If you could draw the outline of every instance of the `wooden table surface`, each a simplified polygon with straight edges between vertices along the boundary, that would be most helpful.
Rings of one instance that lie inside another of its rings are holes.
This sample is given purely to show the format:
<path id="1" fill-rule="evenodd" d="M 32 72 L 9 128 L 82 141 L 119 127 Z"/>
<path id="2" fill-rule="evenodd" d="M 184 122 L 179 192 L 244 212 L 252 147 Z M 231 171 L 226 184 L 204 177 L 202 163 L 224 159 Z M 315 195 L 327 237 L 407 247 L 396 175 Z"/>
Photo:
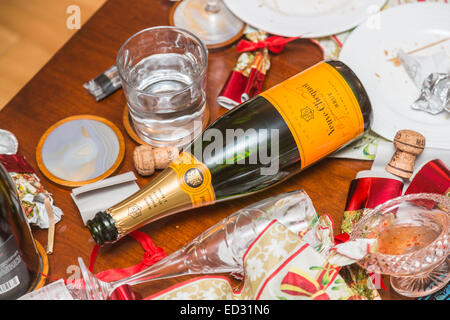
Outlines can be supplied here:
<path id="1" fill-rule="evenodd" d="M 115 123 L 121 130 L 126 142 L 126 151 L 124 161 L 115 173 L 118 174 L 134 170 L 132 162 L 132 152 L 137 144 L 129 138 L 122 124 L 122 112 L 126 101 L 121 89 L 101 102 L 96 102 L 81 85 L 114 64 L 117 52 L 126 39 L 138 31 L 149 27 L 168 24 L 169 12 L 173 2 L 165 0 L 110 0 L 78 31 L 10 102 L 0 113 L 0 128 L 13 132 L 19 140 L 19 151 L 37 171 L 35 152 L 39 139 L 52 124 L 71 115 L 90 114 L 104 117 Z M 333 159 L 325 159 L 302 173 L 275 187 L 261 193 L 243 198 L 181 213 L 155 222 L 140 229 L 151 237 L 156 245 L 162 247 L 169 254 L 186 244 L 209 227 L 234 212 L 252 203 L 274 195 L 298 189 L 305 189 L 319 214 L 329 214 L 334 220 L 335 232 L 338 233 L 350 183 L 358 171 L 370 169 L 372 162 L 368 161 Z M 55 184 L 38 171 L 38 175 L 47 190 L 53 194 L 54 203 L 64 211 L 63 219 L 56 225 L 54 253 L 49 257 L 51 279 L 65 278 L 77 276 L 77 258 L 82 257 L 87 264 L 95 243 L 83 224 L 78 210 L 70 195 L 71 189 Z M 271 58 L 272 65 L 263 87 L 268 88 L 322 60 L 322 54 L 318 47 L 306 40 L 298 40 L 289 44 L 283 53 Z M 216 98 L 239 55 L 234 46 L 210 53 L 207 77 L 207 100 L 211 113 L 211 121 L 227 112 L 217 104 Z M 143 252 L 139 244 L 128 236 L 116 243 L 102 248 L 97 259 L 94 272 L 134 265 L 141 261 Z M 148 285 L 138 287 L 144 297 L 190 277 L 181 277 L 172 279 L 156 281 Z M 47 230 L 33 229 L 34 236 L 45 246 L 47 239 Z M 389 289 L 389 282 L 385 281 L 388 291 L 381 291 L 383 299 L 403 299 Z M 139 178 L 138 183 L 141 188 L 154 178 L 156 174 L 149 178 Z"/>

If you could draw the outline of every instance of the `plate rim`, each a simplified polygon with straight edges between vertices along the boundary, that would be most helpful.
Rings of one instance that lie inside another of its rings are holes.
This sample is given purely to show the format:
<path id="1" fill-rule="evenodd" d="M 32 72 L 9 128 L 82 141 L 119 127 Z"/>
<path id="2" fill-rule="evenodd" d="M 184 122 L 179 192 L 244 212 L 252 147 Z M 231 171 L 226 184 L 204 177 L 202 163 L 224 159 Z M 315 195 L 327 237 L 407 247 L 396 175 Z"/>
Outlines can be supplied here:
<path id="1" fill-rule="evenodd" d="M 366 14 L 357 21 L 349 22 L 343 24 L 340 28 L 336 28 L 336 31 L 330 32 L 303 32 L 303 34 L 285 33 L 275 32 L 268 30 L 259 23 L 252 23 L 247 21 L 247 16 L 243 16 L 241 11 L 240 13 L 229 5 L 230 1 L 234 3 L 238 3 L 243 0 L 223 0 L 223 1 L 230 11 L 240 19 L 250 26 L 259 29 L 263 30 L 268 33 L 287 37 L 300 36 L 304 36 L 310 38 L 318 38 L 335 35 L 341 33 L 345 32 L 357 26 L 365 21 L 372 13 Z M 368 3 L 367 6 L 374 5 L 379 5 L 378 12 L 385 6 L 388 0 L 369 0 L 374 3 Z M 279 14 L 280 18 L 281 18 L 285 15 Z M 351 0 L 356 2 L 359 0 Z M 249 0 L 252 1 L 259 1 L 257 0 Z"/>

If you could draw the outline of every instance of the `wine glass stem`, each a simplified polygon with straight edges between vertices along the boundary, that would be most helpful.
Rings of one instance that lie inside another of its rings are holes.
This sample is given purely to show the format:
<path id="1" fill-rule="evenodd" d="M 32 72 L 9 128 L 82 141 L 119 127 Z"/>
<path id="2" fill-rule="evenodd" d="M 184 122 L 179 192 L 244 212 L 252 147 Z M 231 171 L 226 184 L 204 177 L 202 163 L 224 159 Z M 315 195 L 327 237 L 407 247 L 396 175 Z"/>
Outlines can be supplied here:
<path id="1" fill-rule="evenodd" d="M 205 11 L 210 14 L 214 14 L 219 12 L 220 10 L 219 0 L 209 0 L 207 3 L 206 8 L 205 6 Z"/>
<path id="2" fill-rule="evenodd" d="M 136 274 L 126 278 L 110 283 L 109 295 L 111 295 L 114 290 L 123 285 L 134 285 L 149 281 L 162 279 L 166 278 L 180 275 L 189 274 L 190 272 L 189 268 L 186 266 L 184 258 L 185 258 L 185 254 L 183 248 L 162 260 Z"/>

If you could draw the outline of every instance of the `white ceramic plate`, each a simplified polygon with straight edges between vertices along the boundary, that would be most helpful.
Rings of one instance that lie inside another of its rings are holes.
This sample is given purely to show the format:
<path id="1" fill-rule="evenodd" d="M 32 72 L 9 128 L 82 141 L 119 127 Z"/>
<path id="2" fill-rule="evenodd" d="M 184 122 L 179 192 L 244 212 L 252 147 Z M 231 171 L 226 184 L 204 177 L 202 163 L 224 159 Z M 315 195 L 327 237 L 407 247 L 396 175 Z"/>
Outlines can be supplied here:
<path id="1" fill-rule="evenodd" d="M 254 27 L 276 35 L 291 37 L 306 35 L 309 37 L 321 37 L 336 34 L 351 29 L 367 19 L 371 15 L 377 13 L 387 0 L 222 0 L 235 15 L 248 24 Z"/>
<path id="2" fill-rule="evenodd" d="M 398 130 L 409 129 L 422 133 L 426 138 L 426 145 L 430 147 L 450 149 L 450 115 L 445 111 L 435 116 L 422 111 L 413 110 L 410 106 L 419 95 L 420 91 L 411 80 L 402 66 L 394 64 L 390 59 L 397 56 L 397 52 L 401 47 L 406 53 L 450 37 L 450 4 L 438 3 L 414 3 L 399 6 L 383 11 L 379 14 L 377 22 L 372 24 L 363 24 L 354 30 L 347 39 L 340 54 L 340 59 L 354 70 L 362 82 L 368 93 L 373 109 L 374 116 L 372 125 L 372 129 L 377 133 L 386 138 L 392 140 Z M 443 49 L 450 58 L 450 41 L 446 41 L 439 44 L 411 54 L 416 57 L 434 54 Z"/>

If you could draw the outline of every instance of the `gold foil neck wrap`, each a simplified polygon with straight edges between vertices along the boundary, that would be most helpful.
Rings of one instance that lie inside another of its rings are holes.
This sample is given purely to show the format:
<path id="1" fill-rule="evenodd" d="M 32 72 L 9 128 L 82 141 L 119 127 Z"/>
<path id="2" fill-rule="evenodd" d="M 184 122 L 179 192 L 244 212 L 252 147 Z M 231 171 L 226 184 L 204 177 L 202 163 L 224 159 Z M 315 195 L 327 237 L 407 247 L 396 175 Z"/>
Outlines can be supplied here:
<path id="1" fill-rule="evenodd" d="M 211 175 L 207 166 L 188 153 L 183 152 L 178 159 L 174 160 L 170 166 L 159 174 L 150 184 L 135 194 L 116 205 L 110 208 L 106 211 L 113 219 L 120 238 L 121 237 L 151 222 L 175 213 L 189 209 L 211 204 L 215 201 L 215 197 L 211 182 Z"/>

